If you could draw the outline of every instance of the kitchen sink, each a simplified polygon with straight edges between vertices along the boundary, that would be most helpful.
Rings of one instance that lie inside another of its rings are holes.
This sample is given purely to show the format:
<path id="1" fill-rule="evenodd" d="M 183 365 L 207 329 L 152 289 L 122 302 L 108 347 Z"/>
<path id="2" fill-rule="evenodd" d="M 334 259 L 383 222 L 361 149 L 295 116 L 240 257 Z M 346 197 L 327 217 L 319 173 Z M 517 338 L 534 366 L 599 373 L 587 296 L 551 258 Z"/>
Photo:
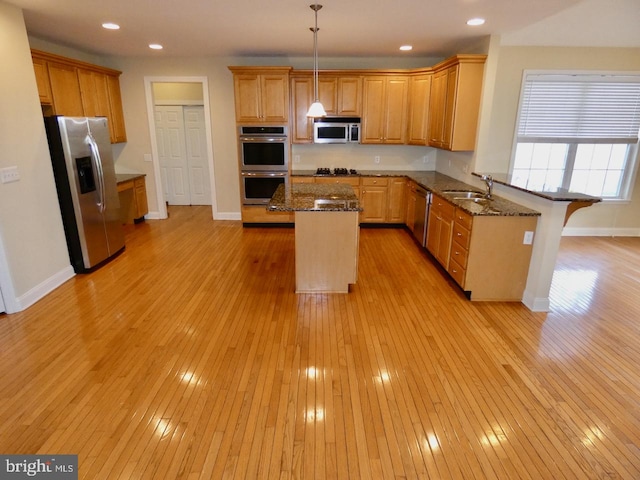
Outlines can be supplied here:
<path id="1" fill-rule="evenodd" d="M 450 196 L 457 200 L 462 199 L 485 199 L 485 194 L 481 192 L 473 191 L 458 191 L 446 190 L 441 193 Z"/>

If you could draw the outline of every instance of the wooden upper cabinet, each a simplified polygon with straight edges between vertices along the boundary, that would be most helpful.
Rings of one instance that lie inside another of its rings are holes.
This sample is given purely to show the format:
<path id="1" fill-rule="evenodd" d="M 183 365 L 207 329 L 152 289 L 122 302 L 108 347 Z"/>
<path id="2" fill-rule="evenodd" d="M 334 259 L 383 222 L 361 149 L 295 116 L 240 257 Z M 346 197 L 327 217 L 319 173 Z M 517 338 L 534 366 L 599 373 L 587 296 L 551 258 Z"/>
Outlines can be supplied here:
<path id="1" fill-rule="evenodd" d="M 328 115 L 338 115 L 338 80 L 336 76 L 324 76 L 318 75 L 318 97 Z M 312 100 L 313 98 L 313 85 L 312 87 Z M 313 75 L 312 77 L 312 84 L 313 82 Z"/>
<path id="2" fill-rule="evenodd" d="M 39 96 L 41 104 L 52 104 L 52 98 L 48 70 L 46 61 L 41 59 L 33 58 L 33 64 Z"/>
<path id="3" fill-rule="evenodd" d="M 362 108 L 362 82 L 359 76 L 328 75 L 320 73 L 318 81 L 318 97 L 328 115 L 343 116 L 349 116 L 360 117 Z"/>
<path id="4" fill-rule="evenodd" d="M 409 101 L 408 124 L 408 143 L 414 145 L 427 145 L 429 140 L 428 135 L 429 106 L 431 93 L 432 75 L 429 73 L 409 77 Z"/>
<path id="5" fill-rule="evenodd" d="M 458 55 L 436 66 L 432 81 L 432 86 L 429 110 L 429 146 L 456 151 L 467 151 L 474 150 L 482 88 L 485 55 Z"/>
<path id="6" fill-rule="evenodd" d="M 77 71 L 76 67 L 58 63 L 48 62 L 48 70 L 55 113 L 58 115 L 71 116 L 84 116 L 84 113 Z"/>
<path id="7" fill-rule="evenodd" d="M 343 116 L 352 116 L 357 117 L 361 116 L 362 110 L 362 79 L 358 76 L 338 76 L 338 97 L 337 114 Z"/>
<path id="8" fill-rule="evenodd" d="M 107 75 L 106 78 L 108 93 L 110 112 L 109 123 L 112 143 L 119 143 L 127 141 L 126 131 L 123 112 L 119 77 L 114 75 Z"/>
<path id="9" fill-rule="evenodd" d="M 112 144 L 126 141 L 126 135 L 119 82 L 119 71 L 32 49 L 32 59 L 41 103 L 48 106 L 52 114 L 70 116 L 104 116 L 108 118 Z"/>
<path id="10" fill-rule="evenodd" d="M 408 95 L 408 76 L 365 76 L 363 82 L 363 110 L 361 143 L 404 144 L 406 137 L 406 126 Z"/>
<path id="11" fill-rule="evenodd" d="M 104 116 L 109 117 L 110 112 L 109 95 L 106 75 L 98 72 L 83 70 L 77 71 L 84 114 L 86 116 Z"/>
<path id="12" fill-rule="evenodd" d="M 296 75 L 291 77 L 291 82 L 292 104 L 291 102 L 292 126 L 291 139 L 293 143 L 313 143 L 313 121 L 306 115 L 310 105 L 313 101 L 314 91 L 312 75 Z"/>
<path id="13" fill-rule="evenodd" d="M 319 73 L 318 82 L 318 97 L 329 116 L 347 116 L 360 117 L 362 106 L 362 82 L 361 77 L 352 75 L 346 76 Z M 291 137 L 293 143 L 313 143 L 313 120 L 309 119 L 306 115 L 310 106 L 314 100 L 314 81 L 312 73 L 303 72 L 291 74 L 291 101 L 292 133 Z"/>
<path id="14" fill-rule="evenodd" d="M 228 67 L 234 73 L 234 84 L 236 119 L 236 123 L 269 123 L 280 124 L 288 122 L 289 106 L 289 77 L 290 67 Z"/>

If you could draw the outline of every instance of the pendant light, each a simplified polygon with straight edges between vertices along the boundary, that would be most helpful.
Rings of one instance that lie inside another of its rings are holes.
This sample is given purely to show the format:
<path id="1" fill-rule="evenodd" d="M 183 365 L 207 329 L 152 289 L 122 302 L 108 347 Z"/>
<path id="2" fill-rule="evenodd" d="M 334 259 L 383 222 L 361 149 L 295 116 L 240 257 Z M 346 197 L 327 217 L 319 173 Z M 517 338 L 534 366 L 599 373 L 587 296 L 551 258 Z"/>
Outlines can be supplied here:
<path id="1" fill-rule="evenodd" d="M 318 29 L 317 22 L 317 13 L 323 6 L 316 3 L 311 5 L 310 8 L 315 12 L 315 26 L 309 29 L 314 33 L 314 78 L 314 100 L 307 113 L 307 117 L 317 118 L 326 116 L 326 112 L 318 97 L 318 59 L 317 36 Z"/>

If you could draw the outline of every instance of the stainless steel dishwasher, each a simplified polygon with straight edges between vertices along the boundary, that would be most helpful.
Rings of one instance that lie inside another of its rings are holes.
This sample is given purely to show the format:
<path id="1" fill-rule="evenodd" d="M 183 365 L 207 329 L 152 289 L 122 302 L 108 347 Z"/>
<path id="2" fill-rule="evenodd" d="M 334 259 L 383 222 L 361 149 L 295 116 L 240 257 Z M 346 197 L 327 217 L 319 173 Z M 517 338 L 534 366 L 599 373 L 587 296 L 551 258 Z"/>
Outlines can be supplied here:
<path id="1" fill-rule="evenodd" d="M 422 247 L 426 247 L 426 242 L 429 210 L 431 201 L 431 193 L 427 190 L 419 186 L 418 185 L 412 193 L 415 197 L 415 203 L 414 224 L 412 232 L 415 239 L 419 242 Z"/>

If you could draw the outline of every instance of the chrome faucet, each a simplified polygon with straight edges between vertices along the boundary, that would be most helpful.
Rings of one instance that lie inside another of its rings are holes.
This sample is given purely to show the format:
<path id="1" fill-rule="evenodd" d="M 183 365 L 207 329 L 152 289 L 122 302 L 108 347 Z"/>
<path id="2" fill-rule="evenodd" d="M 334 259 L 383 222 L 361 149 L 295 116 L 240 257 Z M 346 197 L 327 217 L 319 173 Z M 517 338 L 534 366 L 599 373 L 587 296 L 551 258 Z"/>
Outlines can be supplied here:
<path id="1" fill-rule="evenodd" d="M 481 177 L 483 181 L 484 181 L 486 185 L 486 189 L 485 198 L 491 199 L 492 197 L 493 179 L 491 175 L 486 175 L 486 174 Z"/>

